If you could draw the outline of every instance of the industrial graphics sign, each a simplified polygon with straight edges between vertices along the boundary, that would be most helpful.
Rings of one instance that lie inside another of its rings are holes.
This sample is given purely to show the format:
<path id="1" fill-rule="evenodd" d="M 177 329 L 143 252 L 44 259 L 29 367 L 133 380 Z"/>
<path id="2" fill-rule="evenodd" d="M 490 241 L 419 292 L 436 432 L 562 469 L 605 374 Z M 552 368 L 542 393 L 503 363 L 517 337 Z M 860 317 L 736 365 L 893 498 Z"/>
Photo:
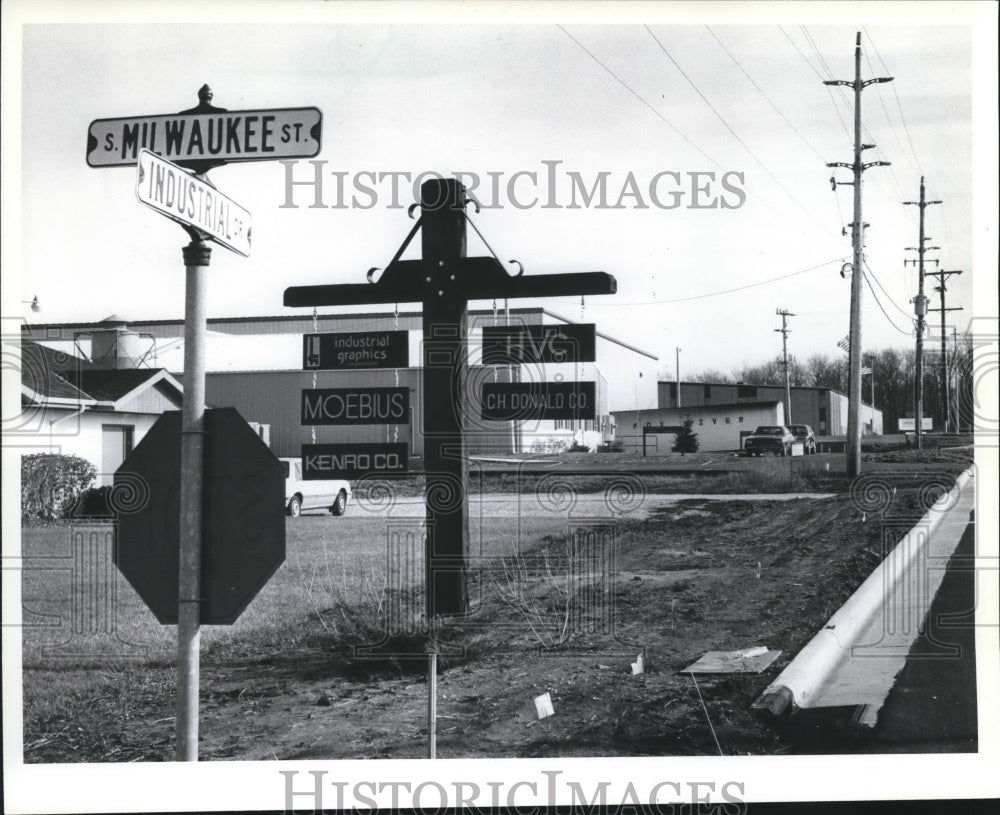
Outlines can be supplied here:
<path id="1" fill-rule="evenodd" d="M 335 443 L 302 445 L 301 453 L 303 480 L 356 479 L 371 475 L 387 475 L 407 472 L 408 456 L 406 443 Z"/>
<path id="2" fill-rule="evenodd" d="M 594 382 L 546 382 L 542 383 L 485 383 L 482 388 L 481 418 L 485 420 L 503 421 L 518 420 L 595 420 L 596 391 Z"/>
<path id="3" fill-rule="evenodd" d="M 393 368 L 406 368 L 409 363 L 408 331 L 371 332 L 305 334 L 303 338 L 303 368 L 307 370 L 331 370 Z"/>
<path id="4" fill-rule="evenodd" d="M 302 390 L 302 425 L 357 425 L 391 423 L 409 423 L 409 389 L 405 387 L 371 387 L 367 388 L 343 388 Z"/>

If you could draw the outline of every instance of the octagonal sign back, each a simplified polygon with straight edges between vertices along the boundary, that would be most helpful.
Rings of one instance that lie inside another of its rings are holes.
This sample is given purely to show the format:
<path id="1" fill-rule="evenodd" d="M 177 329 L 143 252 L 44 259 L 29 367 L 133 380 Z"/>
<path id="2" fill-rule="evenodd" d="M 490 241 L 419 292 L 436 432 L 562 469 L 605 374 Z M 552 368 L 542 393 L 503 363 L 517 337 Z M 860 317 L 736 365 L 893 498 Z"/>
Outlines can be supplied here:
<path id="1" fill-rule="evenodd" d="M 282 464 L 234 408 L 221 408 L 205 411 L 205 431 L 200 624 L 232 624 L 280 566 L 285 557 L 284 472 Z M 161 623 L 176 624 L 180 538 L 180 466 L 181 412 L 171 411 L 163 414 L 115 473 L 112 502 L 117 512 L 114 563 Z"/>

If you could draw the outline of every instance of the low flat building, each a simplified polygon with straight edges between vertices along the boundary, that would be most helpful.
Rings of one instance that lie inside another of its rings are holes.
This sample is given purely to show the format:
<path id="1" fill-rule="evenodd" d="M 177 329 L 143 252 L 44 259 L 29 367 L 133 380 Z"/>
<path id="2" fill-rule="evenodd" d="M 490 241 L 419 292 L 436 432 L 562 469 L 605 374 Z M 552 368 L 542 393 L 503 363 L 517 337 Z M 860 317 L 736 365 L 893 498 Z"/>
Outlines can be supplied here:
<path id="1" fill-rule="evenodd" d="M 779 425 L 784 423 L 783 404 L 777 401 L 764 401 L 721 405 L 696 405 L 692 407 L 613 411 L 616 441 L 621 444 L 623 452 L 651 455 L 662 455 L 670 453 L 676 437 L 686 419 L 693 420 L 692 430 L 696 434 L 700 452 L 735 451 L 742 449 L 742 441 L 759 425 Z"/>
<path id="2" fill-rule="evenodd" d="M 784 385 L 758 385 L 743 383 L 705 383 L 660 381 L 658 385 L 657 405 L 661 408 L 725 406 L 765 401 L 778 401 L 784 405 L 786 394 Z M 834 389 L 799 386 L 794 386 L 790 388 L 791 406 L 784 409 L 785 423 L 810 424 L 817 436 L 834 437 L 846 435 L 848 419 L 848 396 Z M 863 434 L 880 436 L 883 432 L 882 411 L 862 401 L 860 409 Z"/>

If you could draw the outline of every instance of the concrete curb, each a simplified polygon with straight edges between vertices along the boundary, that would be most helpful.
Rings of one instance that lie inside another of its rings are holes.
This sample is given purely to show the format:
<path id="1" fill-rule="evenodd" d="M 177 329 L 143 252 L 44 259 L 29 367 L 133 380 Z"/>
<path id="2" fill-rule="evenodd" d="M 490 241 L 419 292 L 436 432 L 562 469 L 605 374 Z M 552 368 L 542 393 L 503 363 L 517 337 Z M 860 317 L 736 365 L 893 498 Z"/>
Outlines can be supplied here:
<path id="1" fill-rule="evenodd" d="M 916 560 L 947 512 L 931 508 L 894 548 L 840 609 L 835 613 L 752 705 L 753 709 L 780 716 L 808 706 L 812 698 L 822 689 L 833 673 L 849 656 L 859 636 L 872 621 L 884 602 L 885 593 L 895 587 L 910 564 Z M 957 502 L 958 495 L 974 475 L 974 467 L 958 475 L 954 488 L 939 501 L 947 506 Z M 923 535 L 922 545 L 916 545 L 910 540 L 918 528 Z"/>

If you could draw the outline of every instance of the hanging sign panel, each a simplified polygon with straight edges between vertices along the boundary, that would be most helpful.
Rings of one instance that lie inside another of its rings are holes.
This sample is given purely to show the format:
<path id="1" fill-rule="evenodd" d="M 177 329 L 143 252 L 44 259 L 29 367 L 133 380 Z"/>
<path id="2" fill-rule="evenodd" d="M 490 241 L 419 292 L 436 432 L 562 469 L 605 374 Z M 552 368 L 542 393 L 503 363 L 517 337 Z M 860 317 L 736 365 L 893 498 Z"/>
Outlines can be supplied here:
<path id="1" fill-rule="evenodd" d="M 564 325 L 483 326 L 483 364 L 554 363 L 592 362 L 596 359 L 595 324 L 568 324 Z"/>
<path id="2" fill-rule="evenodd" d="M 302 425 L 358 425 L 391 423 L 408 424 L 410 416 L 409 391 L 408 387 L 370 387 L 366 388 L 343 388 L 302 390 Z"/>
<path id="3" fill-rule="evenodd" d="M 334 443 L 330 444 L 307 444 L 301 446 L 301 457 L 303 468 L 303 480 L 356 479 L 370 476 L 402 474 L 408 472 L 408 458 L 407 445 L 403 443 Z"/>
<path id="4" fill-rule="evenodd" d="M 140 150 L 144 148 L 175 162 L 207 160 L 233 162 L 315 157 L 321 146 L 322 113 L 315 107 L 302 108 L 171 114 L 94 120 L 89 126 L 87 144 L 87 163 L 92 167 L 137 165 Z"/>
<path id="5" fill-rule="evenodd" d="M 485 420 L 503 421 L 518 420 L 595 420 L 596 391 L 594 382 L 546 382 L 542 383 L 483 383 L 481 398 L 481 418 Z"/>
<path id="6" fill-rule="evenodd" d="M 303 369 L 308 370 L 338 370 L 392 368 L 404 368 L 409 366 L 409 335 L 407 331 L 384 331 L 380 332 L 362 332 L 305 334 L 303 338 Z"/>

